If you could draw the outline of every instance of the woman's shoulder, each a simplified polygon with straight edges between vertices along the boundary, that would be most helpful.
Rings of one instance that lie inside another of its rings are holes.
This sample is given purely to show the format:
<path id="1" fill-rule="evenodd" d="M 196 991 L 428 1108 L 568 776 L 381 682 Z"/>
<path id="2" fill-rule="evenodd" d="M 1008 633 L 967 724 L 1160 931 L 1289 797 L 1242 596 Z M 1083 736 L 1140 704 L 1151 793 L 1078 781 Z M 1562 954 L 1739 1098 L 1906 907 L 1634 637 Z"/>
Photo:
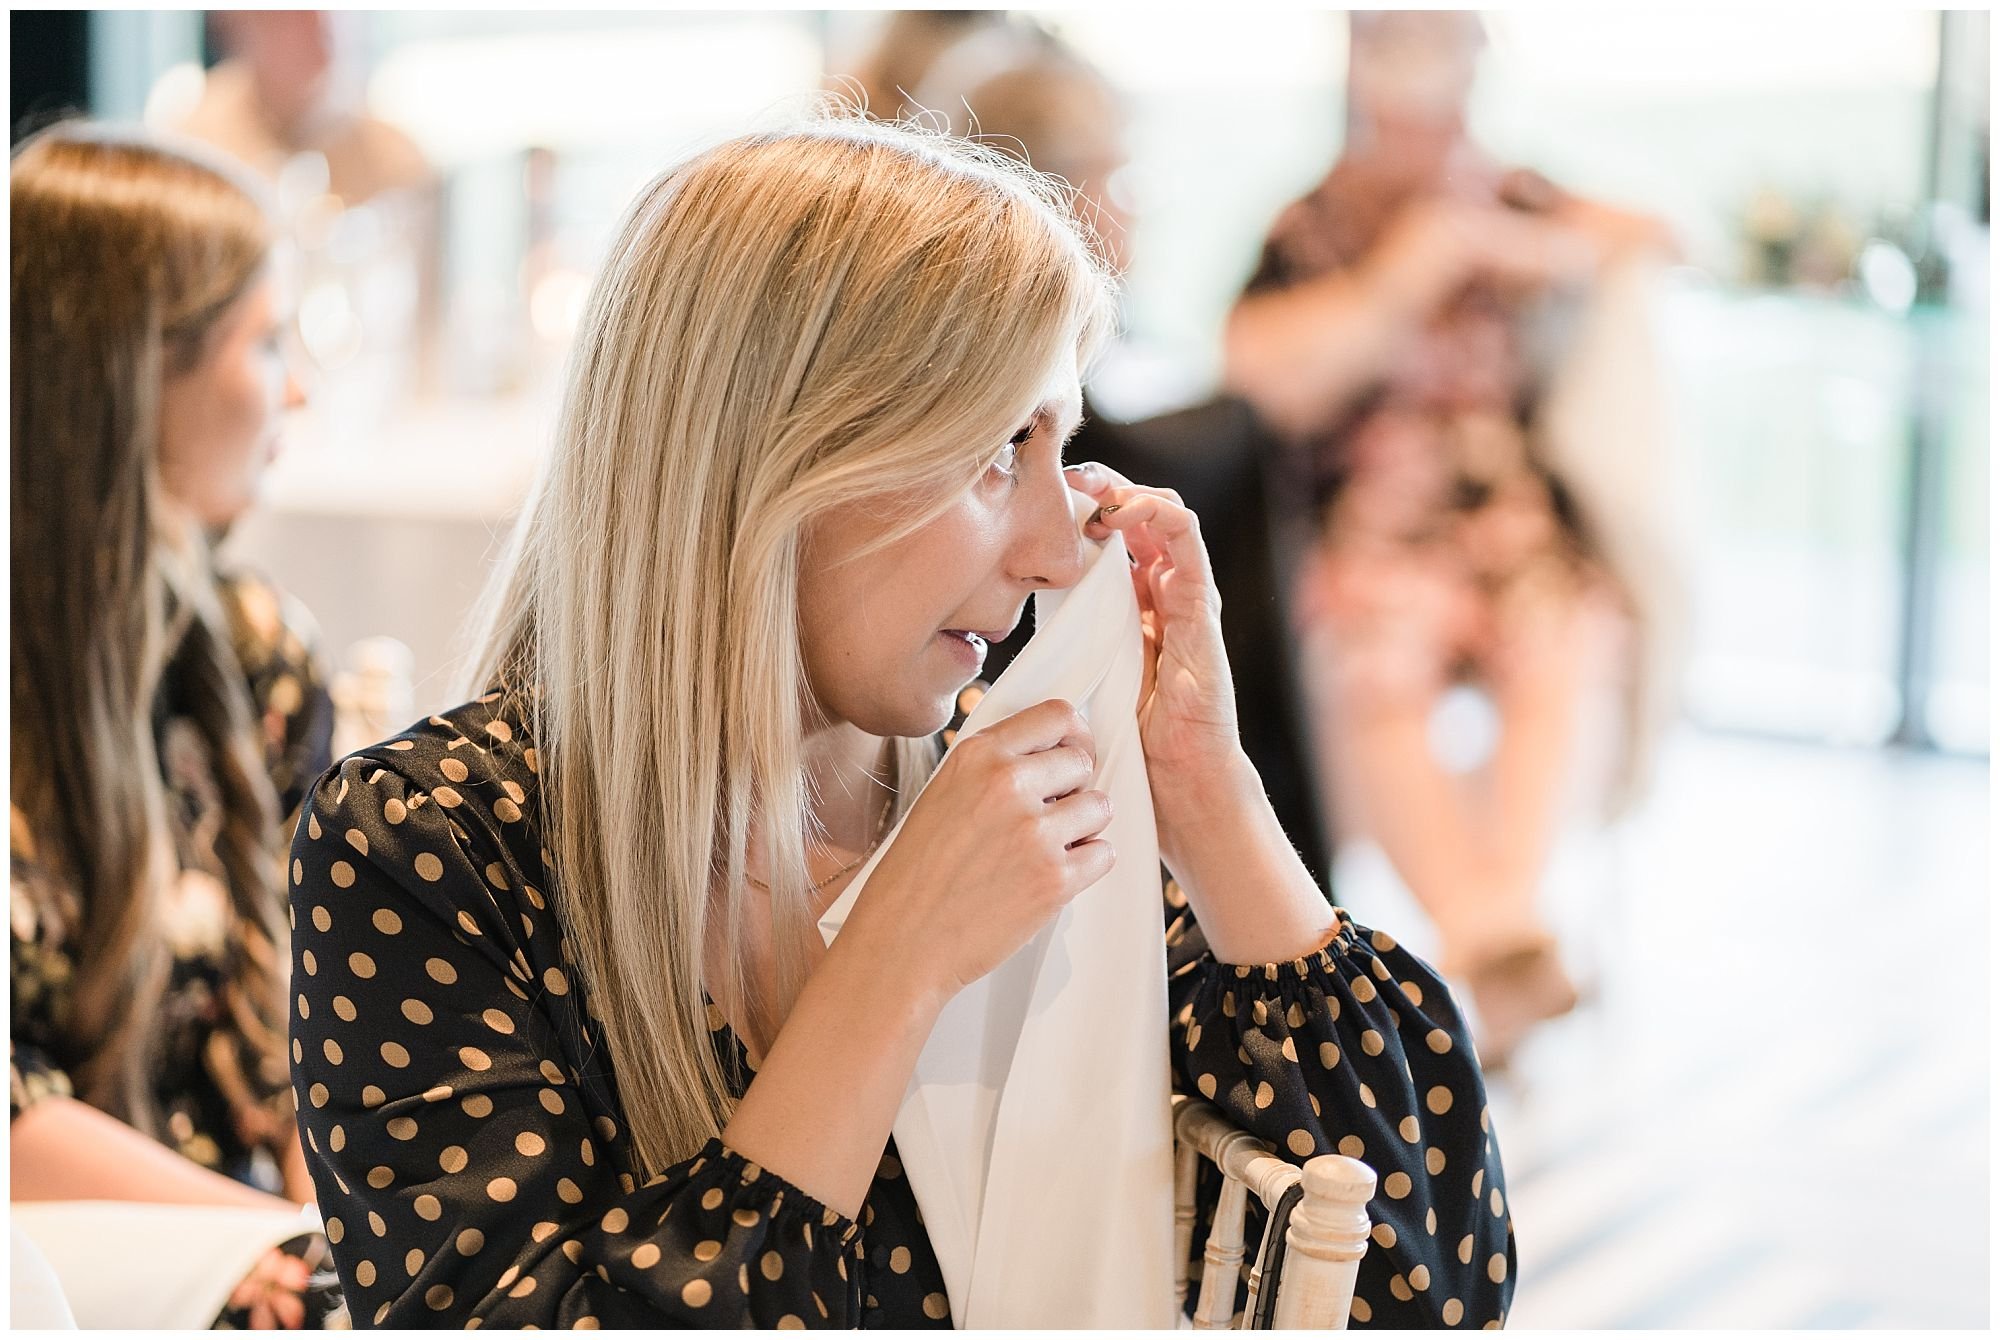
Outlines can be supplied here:
<path id="1" fill-rule="evenodd" d="M 497 934 L 513 939 L 513 918 L 499 914 L 517 896 L 539 908 L 547 880 L 538 819 L 538 759 L 518 696 L 497 690 L 413 724 L 395 736 L 354 752 L 323 773 L 310 792 L 293 844 L 292 881 L 296 898 L 332 887 L 334 897 L 362 883 L 378 888 L 395 887 L 459 924 L 492 920 Z"/>
<path id="2" fill-rule="evenodd" d="M 518 692 L 495 687 L 477 698 L 414 723 L 393 737 L 360 749 L 339 761 L 328 776 L 361 769 L 386 770 L 424 787 L 448 809 L 457 809 L 461 799 L 475 798 L 503 814 L 505 823 L 519 822 L 513 814 L 526 811 L 538 783 L 539 758 L 529 733 L 527 706 Z"/>

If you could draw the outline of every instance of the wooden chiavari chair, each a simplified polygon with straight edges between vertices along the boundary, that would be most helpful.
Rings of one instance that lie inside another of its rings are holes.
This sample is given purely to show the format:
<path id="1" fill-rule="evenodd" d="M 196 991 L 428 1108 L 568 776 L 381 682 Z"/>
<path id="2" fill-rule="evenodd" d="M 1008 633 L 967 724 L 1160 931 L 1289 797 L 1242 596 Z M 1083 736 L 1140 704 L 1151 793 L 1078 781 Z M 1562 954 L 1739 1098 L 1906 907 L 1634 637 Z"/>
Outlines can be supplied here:
<path id="1" fill-rule="evenodd" d="M 1331 1154 L 1312 1158 L 1301 1167 L 1276 1156 L 1269 1145 L 1231 1124 L 1213 1104 L 1177 1095 L 1174 1100 L 1176 1262 L 1190 1263 L 1197 1179 L 1203 1159 L 1217 1166 L 1225 1179 L 1206 1243 L 1192 1328 L 1197 1329 L 1345 1329 L 1360 1261 L 1368 1245 L 1370 1226 L 1366 1207 L 1376 1188 L 1376 1173 L 1358 1160 Z M 1249 1195 L 1254 1193 L 1267 1210 L 1265 1231 L 1248 1275 L 1247 1292 L 1240 1312 L 1235 1304 L 1245 1255 L 1245 1226 Z M 1176 1316 L 1184 1316 L 1191 1264 L 1176 1282 Z"/>

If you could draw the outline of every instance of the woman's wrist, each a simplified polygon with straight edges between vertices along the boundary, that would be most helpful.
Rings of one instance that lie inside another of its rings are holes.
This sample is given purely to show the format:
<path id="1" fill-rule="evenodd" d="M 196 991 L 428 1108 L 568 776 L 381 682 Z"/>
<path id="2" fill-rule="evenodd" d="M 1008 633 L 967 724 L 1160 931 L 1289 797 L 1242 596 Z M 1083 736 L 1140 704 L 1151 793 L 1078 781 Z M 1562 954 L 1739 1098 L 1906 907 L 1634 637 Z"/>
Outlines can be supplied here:
<path id="1" fill-rule="evenodd" d="M 851 921 L 832 942 L 807 988 L 817 981 L 828 994 L 837 995 L 872 1027 L 915 1040 L 920 1048 L 952 994 L 931 961 L 914 945 L 906 947 L 897 940 L 875 938 L 872 925 L 864 920 L 859 927 Z"/>
<path id="2" fill-rule="evenodd" d="M 851 1219 L 859 1214 L 917 1059 L 943 1001 L 928 981 L 881 957 L 878 945 L 851 924 L 835 940 L 808 980 L 721 1137 L 725 1143 Z"/>
<path id="3" fill-rule="evenodd" d="M 1277 819 L 1254 767 L 1239 750 L 1234 758 L 1199 772 L 1200 782 L 1156 799 L 1162 858 L 1188 898 L 1212 951 L 1222 960 L 1239 964 L 1292 960 L 1323 946 L 1337 922 L 1332 909 Z"/>
<path id="4" fill-rule="evenodd" d="M 857 902 L 846 923 L 830 945 L 813 978 L 868 981 L 870 991 L 878 993 L 884 1016 L 898 1021 L 897 1026 L 918 1030 L 925 1038 L 957 988 L 940 972 L 934 945 L 926 945 L 911 925 L 870 914 L 881 906 L 863 898 Z"/>
<path id="5" fill-rule="evenodd" d="M 1260 780 L 1246 754 L 1238 747 L 1227 755 L 1202 765 L 1181 768 L 1152 791 L 1162 859 L 1169 864 L 1197 864 L 1199 850 L 1213 846 L 1220 834 L 1242 832 L 1258 804 L 1267 803 Z"/>

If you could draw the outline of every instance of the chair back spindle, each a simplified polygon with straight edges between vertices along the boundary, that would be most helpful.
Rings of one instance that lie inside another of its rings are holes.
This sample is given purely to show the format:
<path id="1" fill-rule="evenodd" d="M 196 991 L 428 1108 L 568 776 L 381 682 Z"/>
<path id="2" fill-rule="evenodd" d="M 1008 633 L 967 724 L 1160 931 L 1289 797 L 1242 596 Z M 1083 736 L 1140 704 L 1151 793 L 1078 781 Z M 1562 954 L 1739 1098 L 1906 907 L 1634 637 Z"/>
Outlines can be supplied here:
<path id="1" fill-rule="evenodd" d="M 1224 1177 L 1201 1260 L 1201 1281 L 1192 1324 L 1194 1329 L 1253 1328 L 1262 1312 L 1273 1329 L 1345 1329 L 1360 1261 L 1368 1245 L 1370 1225 L 1365 1206 L 1374 1193 L 1376 1174 L 1362 1162 L 1339 1155 L 1320 1155 L 1300 1167 L 1276 1156 L 1269 1145 L 1235 1127 L 1209 1102 L 1176 1097 L 1175 1228 L 1178 1259 L 1191 1269 L 1199 1162 L 1213 1162 Z M 1241 1314 L 1236 1311 L 1236 1297 L 1243 1274 L 1248 1198 L 1254 1193 L 1270 1216 Z M 1285 1249 L 1266 1276 L 1262 1266 L 1272 1259 L 1270 1237 L 1281 1230 Z M 1175 1284 L 1177 1309 L 1184 1312 L 1188 1283 L 1185 1270 Z M 1288 1216 L 1278 1213 L 1294 1187 L 1300 1191 Z M 1271 1290 L 1269 1310 L 1258 1308 L 1259 1295 Z"/>
<path id="2" fill-rule="evenodd" d="M 1195 1199 L 1201 1152 L 1191 1143 L 1177 1142 L 1175 1150 L 1175 1314 L 1177 1318 L 1185 1315 L 1185 1303 L 1188 1286 L 1188 1274 L 1196 1212 Z"/>
<path id="3" fill-rule="evenodd" d="M 1335 1327 L 1344 1328 L 1352 1301 L 1360 1261 L 1368 1246 L 1370 1225 L 1366 1207 L 1376 1188 L 1376 1173 L 1359 1161 L 1339 1155 L 1322 1155 L 1309 1160 L 1303 1168 L 1304 1195 L 1289 1219 L 1282 1285 L 1276 1296 L 1272 1328 L 1280 1330 Z"/>

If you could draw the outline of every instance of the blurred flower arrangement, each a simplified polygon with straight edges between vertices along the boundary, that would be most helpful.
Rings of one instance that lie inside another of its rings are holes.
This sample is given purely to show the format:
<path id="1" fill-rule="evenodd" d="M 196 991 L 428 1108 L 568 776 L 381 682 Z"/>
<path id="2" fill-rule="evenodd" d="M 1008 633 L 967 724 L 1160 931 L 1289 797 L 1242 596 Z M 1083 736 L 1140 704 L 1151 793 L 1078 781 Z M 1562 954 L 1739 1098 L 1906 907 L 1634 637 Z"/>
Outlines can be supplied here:
<path id="1" fill-rule="evenodd" d="M 1942 238 L 1959 222 L 1950 206 L 1888 208 L 1870 219 L 1832 199 L 1799 199 L 1768 185 L 1754 192 L 1737 213 L 1736 231 L 1741 240 L 1740 279 L 1752 287 L 1795 289 L 1862 296 L 1894 313 L 1918 304 L 1943 300 L 1950 282 L 1949 249 Z"/>

